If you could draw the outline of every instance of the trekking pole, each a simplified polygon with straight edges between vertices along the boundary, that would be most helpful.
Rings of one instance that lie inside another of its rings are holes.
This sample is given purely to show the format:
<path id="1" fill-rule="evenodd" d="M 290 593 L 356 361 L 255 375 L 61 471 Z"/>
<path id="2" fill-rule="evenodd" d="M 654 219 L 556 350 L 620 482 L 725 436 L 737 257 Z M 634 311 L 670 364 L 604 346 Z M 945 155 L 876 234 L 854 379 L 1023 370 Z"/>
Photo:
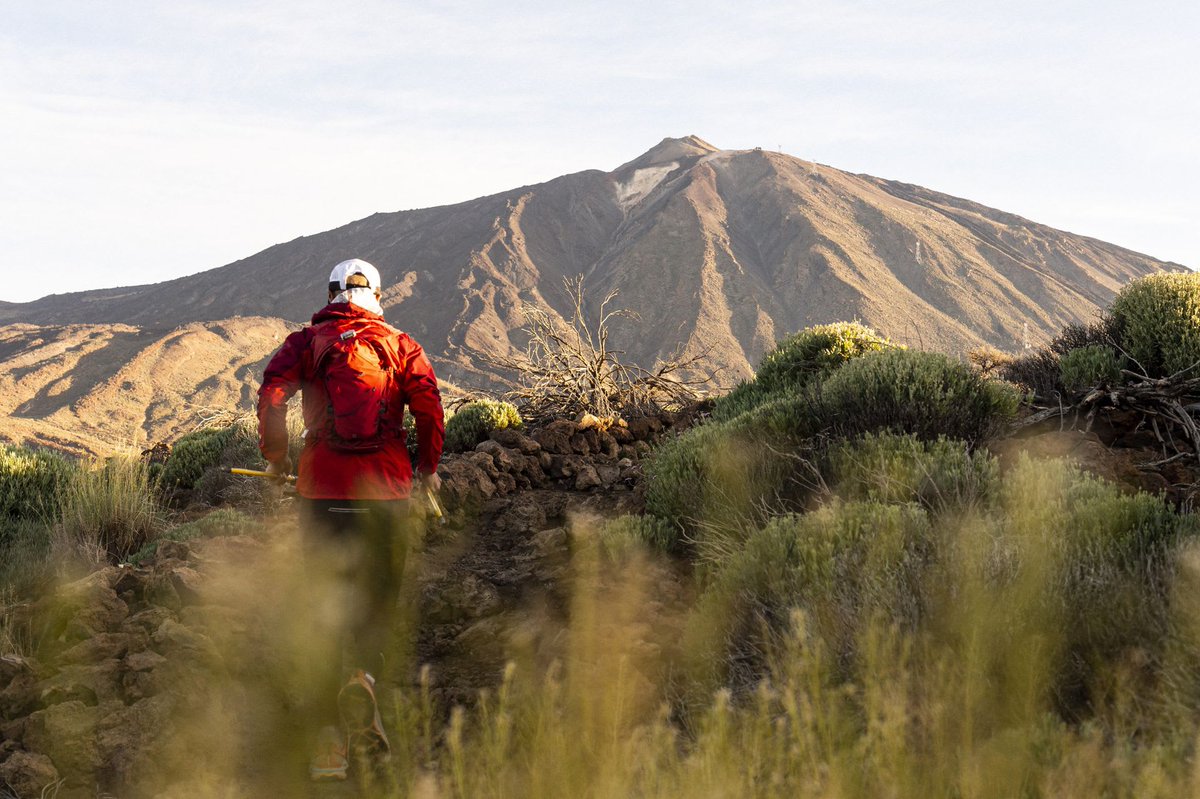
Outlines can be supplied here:
<path id="1" fill-rule="evenodd" d="M 279 476 L 266 471 L 258 470 L 254 470 L 234 467 L 229 469 L 229 473 L 240 476 L 255 477 L 266 479 L 278 479 Z M 285 475 L 282 479 L 289 483 L 295 483 L 297 478 L 295 475 Z"/>
<path id="2" fill-rule="evenodd" d="M 440 521 L 438 522 L 444 525 L 446 522 L 442 509 L 433 490 L 426 486 L 425 493 L 430 506 L 432 516 Z"/>

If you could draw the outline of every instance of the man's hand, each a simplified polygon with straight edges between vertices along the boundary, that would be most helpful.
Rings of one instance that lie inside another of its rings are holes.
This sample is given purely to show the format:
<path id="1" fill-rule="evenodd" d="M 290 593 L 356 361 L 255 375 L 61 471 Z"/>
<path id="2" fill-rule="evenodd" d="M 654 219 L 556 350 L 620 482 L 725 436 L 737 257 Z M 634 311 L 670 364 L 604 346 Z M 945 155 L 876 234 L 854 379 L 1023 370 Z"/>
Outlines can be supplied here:
<path id="1" fill-rule="evenodd" d="M 283 483 L 291 473 L 292 469 L 292 463 L 289 457 L 285 455 L 281 460 L 269 463 L 266 472 L 271 476 L 270 479 L 277 483 Z"/>
<path id="2" fill-rule="evenodd" d="M 435 494 L 440 490 L 441 484 L 440 478 L 436 473 L 424 474 L 420 474 L 420 482 L 423 488 L 430 491 Z"/>

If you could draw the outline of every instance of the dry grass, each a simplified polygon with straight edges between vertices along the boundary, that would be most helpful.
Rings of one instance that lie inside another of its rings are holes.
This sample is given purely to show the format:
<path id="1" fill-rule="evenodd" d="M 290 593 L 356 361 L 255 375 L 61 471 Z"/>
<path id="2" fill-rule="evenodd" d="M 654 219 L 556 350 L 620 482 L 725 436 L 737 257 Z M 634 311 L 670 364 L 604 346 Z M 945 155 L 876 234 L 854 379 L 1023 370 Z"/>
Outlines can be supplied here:
<path id="1" fill-rule="evenodd" d="M 690 712 L 679 709 L 680 680 L 666 642 L 650 624 L 671 612 L 656 605 L 664 568 L 636 548 L 624 550 L 619 563 L 587 543 L 588 529 L 576 529 L 576 581 L 569 626 L 562 633 L 561 654 L 548 670 L 518 644 L 500 682 L 470 709 L 455 708 L 446 719 L 434 698 L 432 675 L 424 668 L 416 685 L 382 693 L 393 743 L 392 765 L 366 786 L 366 796 L 526 799 L 649 797 L 914 797 L 1131 797 L 1196 795 L 1200 782 L 1192 765 L 1199 718 L 1181 677 L 1200 649 L 1200 605 L 1190 596 L 1200 584 L 1200 555 L 1185 551 L 1177 587 L 1184 597 L 1174 612 L 1178 644 L 1157 666 L 1173 679 L 1147 680 L 1133 653 L 1103 675 L 1087 723 L 1066 722 L 1055 710 L 1056 661 L 1070 637 L 1062 616 L 1042 601 L 1054 580 L 1053 547 L 1045 548 L 1034 527 L 1017 545 L 1026 568 L 997 590 L 997 544 L 989 527 L 964 518 L 952 561 L 927 590 L 938 597 L 934 623 L 921 631 L 903 630 L 878 617 L 863 624 L 856 635 L 853 669 L 832 652 L 808 615 L 796 611 L 787 629 L 767 638 L 765 678 L 746 692 L 717 691 Z M 290 791 L 302 789 L 303 737 L 278 716 L 268 684 L 290 693 L 304 678 L 286 665 L 311 658 L 311 627 L 279 604 L 285 596 L 308 587 L 294 567 L 294 553 L 280 548 L 272 566 L 238 564 L 219 591 L 244 599 L 283 649 L 249 654 L 240 635 L 216 640 L 228 659 L 260 659 L 260 682 L 211 681 L 204 690 L 214 697 L 175 739 L 188 750 L 171 778 L 197 796 L 223 796 L 247 790 L 246 757 L 224 749 L 240 739 L 229 730 L 276 730 L 271 742 L 241 740 L 277 765 L 253 774 L 254 790 Z M 268 599 L 243 582 L 247 574 L 269 577 L 280 592 Z"/>
<path id="2" fill-rule="evenodd" d="M 66 490 L 59 519 L 52 532 L 52 546 L 60 562 L 80 562 L 96 565 L 125 560 L 159 534 L 166 527 L 166 517 L 157 500 L 146 463 L 134 455 L 128 454 L 97 461 L 77 471 Z"/>
<path id="3" fill-rule="evenodd" d="M 393 745 L 392 764 L 367 785 L 366 796 L 559 799 L 563 797 L 838 797 L 951 798 L 1191 796 L 1200 789 L 1193 758 L 1200 729 L 1200 600 L 1200 548 L 1190 539 L 1172 554 L 1172 568 L 1161 575 L 1170 598 L 1168 624 L 1152 648 L 1131 647 L 1096 665 L 1089 678 L 1089 700 L 1064 714 L 1061 674 L 1080 626 L 1106 626 L 1114 600 L 1081 619 L 1061 599 L 1064 560 L 1074 551 L 1061 545 L 1064 496 L 1074 478 L 1031 463 L 1020 469 L 1004 506 L 1012 521 L 1003 533 L 978 507 L 942 519 L 940 559 L 922 574 L 920 624 L 898 623 L 886 613 L 859 613 L 845 635 L 828 636 L 828 617 L 844 613 L 842 592 L 754 638 L 763 667 L 758 682 L 697 693 L 670 634 L 706 608 L 696 603 L 663 604 L 671 566 L 630 541 L 616 552 L 599 545 L 593 522 L 580 521 L 573 530 L 570 621 L 553 635 L 552 666 L 529 635 L 508 637 L 510 662 L 496 686 L 470 708 L 441 709 L 435 700 L 436 675 L 424 669 L 415 685 L 391 684 L 381 692 Z M 294 795 L 306 790 L 302 768 L 307 755 L 303 716 L 283 710 L 311 690 L 319 623 L 311 608 L 340 609 L 300 567 L 295 537 L 281 529 L 258 549 L 206 552 L 204 598 L 189 622 L 207 633 L 217 668 L 177 659 L 165 668 L 188 695 L 150 775 L 169 796 Z M 88 471 L 73 488 L 59 532 L 100 551 L 104 519 L 151 520 L 155 513 L 140 502 L 145 479 L 130 462 Z M 405 618 L 393 662 L 410 665 L 414 617 Z M 1097 571 L 1084 583 L 1116 586 L 1136 602 L 1146 587 L 1111 581 Z M 401 601 L 414 608 L 417 594 L 412 563 Z M 688 656 L 722 658 L 727 654 L 701 651 Z M 887 578 L 891 559 L 874 563 Z"/>

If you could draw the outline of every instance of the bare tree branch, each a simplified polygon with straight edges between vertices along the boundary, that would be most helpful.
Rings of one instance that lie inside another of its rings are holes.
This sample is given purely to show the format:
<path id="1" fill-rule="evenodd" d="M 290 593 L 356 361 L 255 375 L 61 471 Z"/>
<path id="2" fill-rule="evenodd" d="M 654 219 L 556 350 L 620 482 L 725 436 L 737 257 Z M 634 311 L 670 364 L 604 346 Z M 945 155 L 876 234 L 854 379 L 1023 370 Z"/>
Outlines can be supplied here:
<path id="1" fill-rule="evenodd" d="M 681 407 L 695 402 L 700 397 L 699 388 L 708 384 L 715 375 L 701 366 L 711 350 L 687 357 L 677 352 L 651 370 L 622 361 L 623 351 L 610 347 L 611 322 L 622 318 L 637 320 L 637 315 L 625 309 L 611 307 L 619 292 L 611 291 L 600 301 L 594 324 L 588 317 L 583 275 L 564 279 L 564 286 L 572 307 L 569 318 L 564 321 L 539 308 L 531 305 L 522 309 L 529 341 L 524 351 L 516 355 L 486 358 L 491 364 L 516 375 L 504 397 L 520 407 L 523 416 L 532 421 L 588 413 L 601 417 L 655 413 L 665 408 Z M 692 379 L 681 376 L 686 373 L 696 374 Z"/>

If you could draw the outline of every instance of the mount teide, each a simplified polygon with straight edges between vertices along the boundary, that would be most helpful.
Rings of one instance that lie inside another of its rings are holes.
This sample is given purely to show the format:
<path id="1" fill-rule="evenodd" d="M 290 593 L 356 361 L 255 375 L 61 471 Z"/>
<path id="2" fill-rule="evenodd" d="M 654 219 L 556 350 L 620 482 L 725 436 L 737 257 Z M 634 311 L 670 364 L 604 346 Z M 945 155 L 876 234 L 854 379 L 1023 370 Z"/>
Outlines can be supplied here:
<path id="1" fill-rule="evenodd" d="M 465 386 L 491 381 L 486 357 L 521 346 L 522 305 L 533 303 L 566 313 L 562 279 L 583 273 L 593 297 L 617 289 L 618 303 L 641 317 L 622 321 L 616 335 L 631 359 L 649 365 L 679 348 L 692 353 L 709 348 L 727 383 L 745 374 L 777 338 L 811 324 L 857 318 L 902 342 L 956 353 L 985 342 L 1007 349 L 1045 338 L 1067 322 L 1087 320 L 1130 278 L 1182 267 L 912 185 L 847 172 L 763 150 L 721 150 L 691 136 L 664 142 L 612 172 L 588 171 L 450 206 L 375 215 L 340 228 L 281 244 L 227 266 L 159 284 L 52 296 L 25 304 L 0 304 L 0 323 L 8 323 L 0 344 L 0 406 L 10 417 L 0 434 L 99 449 L 101 444 L 170 436 L 189 425 L 202 395 L 206 404 L 248 405 L 261 364 L 288 328 L 306 320 L 323 301 L 323 277 L 333 262 L 357 256 L 379 265 L 387 284 L 383 302 L 388 319 L 423 342 L 443 377 Z M 219 337 L 244 329 L 255 333 L 227 343 L 240 356 L 197 361 L 194 367 L 171 370 L 176 382 L 160 386 L 155 369 L 133 369 L 138 360 L 160 365 L 173 345 L 181 357 L 198 349 L 182 342 L 194 336 Z M 137 405 L 117 413 L 99 398 L 105 392 L 138 394 Z M 234 316 L 274 318 L 217 325 Z"/>

